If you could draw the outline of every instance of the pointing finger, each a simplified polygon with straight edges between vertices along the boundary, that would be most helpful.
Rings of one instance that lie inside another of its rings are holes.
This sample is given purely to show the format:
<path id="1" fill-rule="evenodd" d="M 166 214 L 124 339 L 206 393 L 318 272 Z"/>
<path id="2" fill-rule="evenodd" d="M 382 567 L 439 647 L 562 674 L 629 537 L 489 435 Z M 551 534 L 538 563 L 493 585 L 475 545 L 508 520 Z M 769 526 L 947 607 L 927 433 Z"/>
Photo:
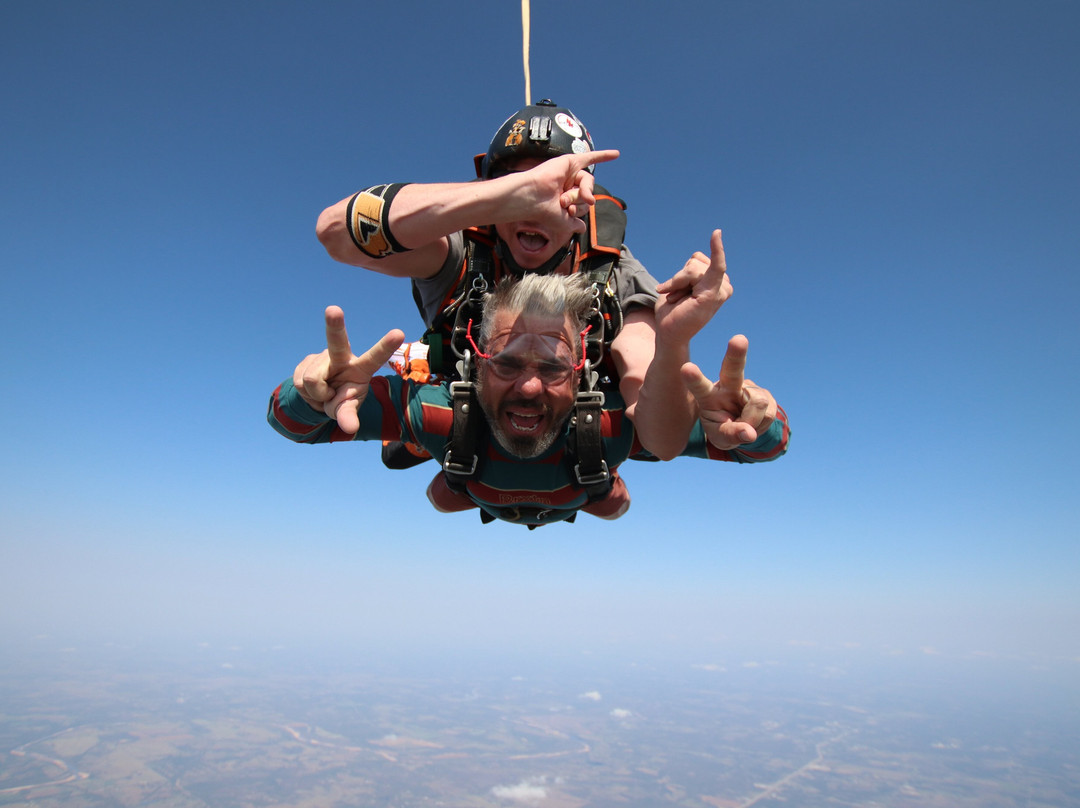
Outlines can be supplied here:
<path id="1" fill-rule="evenodd" d="M 748 339 L 742 335 L 736 335 L 729 340 L 727 351 L 722 363 L 719 382 L 726 391 L 734 393 L 741 393 L 745 381 L 745 371 L 748 348 Z"/>
<path id="2" fill-rule="evenodd" d="M 611 149 L 605 150 L 597 150 L 585 153 L 579 156 L 583 159 L 580 163 L 581 168 L 601 163 L 612 161 L 618 158 L 620 154 L 619 150 Z"/>
<path id="3" fill-rule="evenodd" d="M 726 273 L 726 261 L 722 238 L 722 232 L 719 228 L 712 232 L 710 243 L 710 249 L 711 253 L 710 264 L 710 269 L 718 270 L 721 274 Z"/>
<path id="4" fill-rule="evenodd" d="M 326 339 L 330 362 L 329 374 L 332 375 L 342 368 L 348 366 L 353 356 L 345 325 L 344 313 L 340 307 L 330 306 L 325 310 L 326 332 Z"/>
<path id="5" fill-rule="evenodd" d="M 722 239 L 722 232 L 717 228 L 712 234 L 710 241 L 710 257 L 708 269 L 706 273 L 707 287 L 719 290 L 724 301 L 731 295 L 731 284 L 727 277 L 726 259 Z M 727 294 L 723 294 L 726 286 Z"/>

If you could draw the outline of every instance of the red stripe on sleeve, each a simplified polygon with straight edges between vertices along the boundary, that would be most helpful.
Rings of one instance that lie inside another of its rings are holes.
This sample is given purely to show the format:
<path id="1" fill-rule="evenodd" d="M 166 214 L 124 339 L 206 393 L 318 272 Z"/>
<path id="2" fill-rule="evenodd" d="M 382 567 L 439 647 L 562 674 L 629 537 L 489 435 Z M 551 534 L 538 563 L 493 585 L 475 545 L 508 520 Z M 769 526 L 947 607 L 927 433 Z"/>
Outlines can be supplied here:
<path id="1" fill-rule="evenodd" d="M 280 404 L 280 396 L 282 385 L 278 385 L 273 394 L 273 413 L 276 420 L 289 432 L 296 435 L 307 435 L 320 429 L 322 425 L 318 424 L 312 425 L 299 422 L 292 419 L 285 413 Z"/>
<path id="2" fill-rule="evenodd" d="M 372 379 L 369 388 L 369 395 L 374 395 L 381 408 L 380 437 L 385 440 L 394 440 L 401 437 L 401 432 L 398 420 L 398 413 L 393 402 L 389 378 L 384 376 L 377 376 Z"/>
<path id="3" fill-rule="evenodd" d="M 451 407 L 430 403 L 421 403 L 421 423 L 423 431 L 431 434 L 448 436 L 452 433 L 453 425 L 453 411 Z"/>

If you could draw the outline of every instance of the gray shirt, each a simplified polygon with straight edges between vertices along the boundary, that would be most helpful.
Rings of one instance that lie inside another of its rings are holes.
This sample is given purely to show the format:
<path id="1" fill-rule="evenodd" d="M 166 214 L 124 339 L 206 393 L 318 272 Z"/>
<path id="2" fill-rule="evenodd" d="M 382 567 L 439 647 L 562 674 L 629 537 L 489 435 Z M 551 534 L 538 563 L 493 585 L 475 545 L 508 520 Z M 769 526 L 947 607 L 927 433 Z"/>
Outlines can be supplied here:
<path id="1" fill-rule="evenodd" d="M 440 310 L 446 296 L 457 282 L 466 252 L 464 237 L 460 231 L 449 236 L 449 248 L 447 257 L 439 272 L 429 278 L 415 279 L 411 282 L 421 304 L 425 324 L 429 327 Z M 633 307 L 640 306 L 652 309 L 658 298 L 656 290 L 657 282 L 640 262 L 634 258 L 627 247 L 622 245 L 620 261 L 614 273 L 615 292 L 624 312 L 629 312 Z"/>

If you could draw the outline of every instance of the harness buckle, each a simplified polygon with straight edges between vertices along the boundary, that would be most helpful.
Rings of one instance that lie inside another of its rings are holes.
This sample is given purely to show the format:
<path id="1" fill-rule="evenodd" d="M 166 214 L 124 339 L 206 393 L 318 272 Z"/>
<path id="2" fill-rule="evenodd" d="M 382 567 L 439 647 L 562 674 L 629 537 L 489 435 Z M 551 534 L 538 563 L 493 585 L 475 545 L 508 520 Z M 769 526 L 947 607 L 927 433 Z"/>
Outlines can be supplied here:
<path id="1" fill-rule="evenodd" d="M 443 470 L 452 474 L 457 474 L 465 476 L 472 476 L 476 471 L 478 463 L 478 456 L 473 454 L 470 464 L 454 461 L 448 453 L 443 464 Z"/>
<path id="2" fill-rule="evenodd" d="M 577 436 L 577 448 L 579 460 L 573 467 L 574 474 L 579 486 L 587 490 L 591 487 L 608 483 L 610 479 L 609 467 L 602 455 L 600 418 L 606 394 L 599 390 L 582 390 L 577 393 L 574 419 L 574 426 Z M 586 471 L 582 471 L 585 464 L 590 468 Z"/>
<path id="3" fill-rule="evenodd" d="M 470 380 L 452 382 L 449 384 L 453 409 L 453 425 L 448 448 L 443 463 L 443 468 L 452 482 L 463 484 L 463 478 L 469 478 L 474 475 L 478 466 L 478 454 L 475 447 L 475 436 L 471 427 L 476 423 L 478 405 L 476 401 L 475 386 Z M 467 368 L 470 360 L 470 352 L 466 351 L 466 355 L 462 362 Z M 463 457 L 472 459 L 462 460 Z"/>
<path id="4" fill-rule="evenodd" d="M 584 406 L 595 410 L 598 414 L 605 401 L 605 395 L 603 391 L 597 390 L 586 391 L 582 390 L 577 393 L 575 399 L 576 406 Z"/>
<path id="5" fill-rule="evenodd" d="M 605 460 L 600 460 L 600 470 L 594 473 L 583 475 L 580 462 L 574 466 L 574 474 L 579 485 L 584 488 L 590 486 L 600 484 L 606 482 L 610 477 L 608 466 Z"/>

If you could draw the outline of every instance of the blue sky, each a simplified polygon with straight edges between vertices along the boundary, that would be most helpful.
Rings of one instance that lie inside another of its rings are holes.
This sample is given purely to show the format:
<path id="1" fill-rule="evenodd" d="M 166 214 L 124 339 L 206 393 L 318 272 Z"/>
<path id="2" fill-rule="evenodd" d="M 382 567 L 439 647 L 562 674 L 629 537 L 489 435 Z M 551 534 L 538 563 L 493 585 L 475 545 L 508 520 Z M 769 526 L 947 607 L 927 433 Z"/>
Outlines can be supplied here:
<path id="1" fill-rule="evenodd" d="M 795 436 L 788 457 L 765 467 L 740 467 L 689 460 L 625 467 L 634 507 L 616 524 L 590 518 L 533 531 L 432 512 L 422 494 L 434 467 L 389 473 L 372 446 L 301 447 L 278 438 L 263 421 L 267 395 L 305 354 L 322 349 L 322 308 L 343 305 L 355 343 L 368 344 L 391 327 L 421 332 L 406 284 L 332 262 L 313 237 L 321 208 L 373 182 L 464 180 L 498 124 L 525 101 L 517 2 L 39 3 L 0 9 L 0 170 L 5 462 L 0 470 L 0 637 L 205 638 L 242 643 L 348 642 L 416 646 L 555 648 L 678 647 L 705 662 L 743 643 L 764 641 L 1080 659 L 1077 528 L 1078 357 L 1076 241 L 1080 163 L 1077 153 L 1080 9 L 1071 2 L 665 2 L 533 2 L 531 45 L 532 94 L 572 108 L 620 159 L 599 169 L 599 180 L 629 202 L 629 246 L 663 280 L 721 226 L 736 294 L 692 347 L 696 362 L 716 370 L 730 334 L 750 337 L 749 376 L 771 389 L 789 413 Z"/>

